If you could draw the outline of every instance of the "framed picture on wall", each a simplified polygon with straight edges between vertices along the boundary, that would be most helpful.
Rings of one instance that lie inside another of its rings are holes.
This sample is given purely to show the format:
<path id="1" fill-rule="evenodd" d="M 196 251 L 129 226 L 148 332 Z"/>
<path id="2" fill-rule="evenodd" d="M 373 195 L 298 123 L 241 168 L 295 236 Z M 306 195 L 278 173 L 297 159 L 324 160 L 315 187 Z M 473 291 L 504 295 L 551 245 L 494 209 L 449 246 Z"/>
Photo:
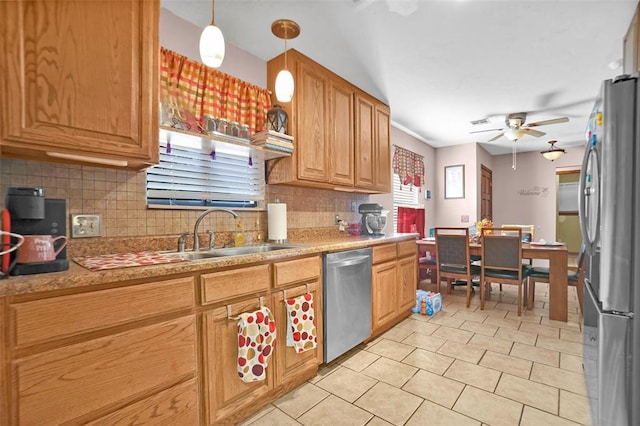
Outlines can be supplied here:
<path id="1" fill-rule="evenodd" d="M 451 166 L 445 166 L 445 199 L 456 199 L 465 198 L 464 191 L 464 165 L 455 165 Z"/>

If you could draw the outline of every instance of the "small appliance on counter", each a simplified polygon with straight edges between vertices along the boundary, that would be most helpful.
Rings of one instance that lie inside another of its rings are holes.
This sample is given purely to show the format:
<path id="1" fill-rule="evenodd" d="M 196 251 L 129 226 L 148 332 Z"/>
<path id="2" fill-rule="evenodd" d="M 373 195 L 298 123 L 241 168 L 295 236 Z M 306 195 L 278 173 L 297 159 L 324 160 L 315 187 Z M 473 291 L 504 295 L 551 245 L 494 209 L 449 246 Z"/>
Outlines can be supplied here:
<path id="1" fill-rule="evenodd" d="M 10 228 L 11 232 L 25 237 L 29 244 L 19 248 L 17 252 L 12 253 L 11 263 L 16 263 L 10 271 L 10 275 L 24 275 L 68 270 L 69 266 L 66 249 L 66 200 L 45 198 L 43 188 L 23 187 L 8 187 L 5 204 L 10 216 Z"/>
<path id="2" fill-rule="evenodd" d="M 359 207 L 359 212 L 362 216 L 361 223 L 361 235 L 376 236 L 382 236 L 385 234 L 381 231 L 385 228 L 388 211 L 378 204 L 361 204 Z"/>

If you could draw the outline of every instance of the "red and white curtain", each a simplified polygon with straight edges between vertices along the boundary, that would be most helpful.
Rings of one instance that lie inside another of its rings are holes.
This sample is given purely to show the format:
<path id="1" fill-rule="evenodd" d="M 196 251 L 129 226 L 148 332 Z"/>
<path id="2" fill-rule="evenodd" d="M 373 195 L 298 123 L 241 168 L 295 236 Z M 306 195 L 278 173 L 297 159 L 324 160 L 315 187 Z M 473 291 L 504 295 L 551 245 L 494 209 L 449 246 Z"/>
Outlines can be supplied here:
<path id="1" fill-rule="evenodd" d="M 404 148 L 394 145 L 395 148 L 393 160 L 393 172 L 399 176 L 402 185 L 411 185 L 419 187 L 422 187 L 424 182 L 424 157 Z"/>
<path id="2" fill-rule="evenodd" d="M 398 207 L 397 226 L 397 233 L 403 233 L 418 232 L 421 239 L 424 238 L 425 218 L 425 208 Z M 415 229 L 411 229 L 414 227 L 415 225 Z"/>

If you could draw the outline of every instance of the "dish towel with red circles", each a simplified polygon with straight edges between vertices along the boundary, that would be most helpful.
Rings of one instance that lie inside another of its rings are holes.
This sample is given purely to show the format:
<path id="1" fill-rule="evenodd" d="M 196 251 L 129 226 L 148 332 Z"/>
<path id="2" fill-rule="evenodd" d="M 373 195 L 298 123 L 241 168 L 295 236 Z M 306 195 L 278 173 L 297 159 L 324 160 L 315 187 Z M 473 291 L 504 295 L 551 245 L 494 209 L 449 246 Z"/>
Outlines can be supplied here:
<path id="1" fill-rule="evenodd" d="M 309 292 L 299 297 L 286 299 L 287 313 L 287 340 L 286 345 L 294 348 L 298 354 L 317 347 L 317 341 L 313 297 Z"/>
<path id="2" fill-rule="evenodd" d="M 243 382 L 248 382 L 261 381 L 266 379 L 266 374 L 267 362 L 274 349 L 276 338 L 276 327 L 274 319 L 269 309 L 264 306 L 258 310 L 253 312 L 240 314 L 238 324 L 238 354 L 237 371 L 240 378 Z"/>

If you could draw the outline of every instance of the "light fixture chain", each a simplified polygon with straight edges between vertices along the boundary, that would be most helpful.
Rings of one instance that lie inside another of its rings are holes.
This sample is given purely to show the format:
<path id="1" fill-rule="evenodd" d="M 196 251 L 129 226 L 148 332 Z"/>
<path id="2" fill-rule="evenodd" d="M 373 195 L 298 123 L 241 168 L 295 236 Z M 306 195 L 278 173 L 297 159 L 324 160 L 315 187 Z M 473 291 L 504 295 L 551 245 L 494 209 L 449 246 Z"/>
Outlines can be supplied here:
<path id="1" fill-rule="evenodd" d="M 516 144 L 515 141 L 512 145 L 512 169 L 515 171 L 517 169 L 516 156 Z"/>
<path id="2" fill-rule="evenodd" d="M 215 26 L 215 0 L 212 0 L 212 14 L 211 25 L 214 26 Z"/>

